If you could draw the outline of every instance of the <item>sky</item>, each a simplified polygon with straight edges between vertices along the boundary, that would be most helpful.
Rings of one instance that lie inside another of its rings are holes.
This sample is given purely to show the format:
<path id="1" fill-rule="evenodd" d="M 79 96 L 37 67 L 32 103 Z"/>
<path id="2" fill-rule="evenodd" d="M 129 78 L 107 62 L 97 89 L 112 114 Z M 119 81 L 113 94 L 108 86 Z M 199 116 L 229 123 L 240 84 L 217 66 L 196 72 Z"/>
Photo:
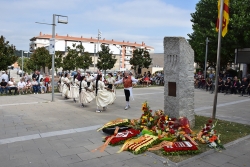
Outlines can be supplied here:
<path id="1" fill-rule="evenodd" d="M 41 31 L 44 34 L 52 34 L 52 25 L 38 24 L 34 22 L 42 22 L 52 24 L 53 14 L 63 15 L 68 16 L 68 24 L 61 24 L 57 23 L 55 30 L 58 35 L 66 36 L 66 35 L 78 37 L 82 36 L 88 38 L 92 37 L 94 38 L 98 36 L 98 28 L 101 32 L 101 38 L 109 40 L 113 39 L 117 41 L 126 41 L 140 43 L 144 42 L 147 45 L 155 48 L 155 53 L 163 53 L 163 40 L 165 36 L 179 36 L 187 38 L 189 37 L 186 35 L 193 32 L 191 18 L 190 14 L 195 12 L 195 7 L 199 0 L 0 0 L 0 35 L 3 35 L 11 44 L 15 45 L 17 50 L 29 51 L 29 47 L 30 39 L 35 36 L 38 36 Z"/>

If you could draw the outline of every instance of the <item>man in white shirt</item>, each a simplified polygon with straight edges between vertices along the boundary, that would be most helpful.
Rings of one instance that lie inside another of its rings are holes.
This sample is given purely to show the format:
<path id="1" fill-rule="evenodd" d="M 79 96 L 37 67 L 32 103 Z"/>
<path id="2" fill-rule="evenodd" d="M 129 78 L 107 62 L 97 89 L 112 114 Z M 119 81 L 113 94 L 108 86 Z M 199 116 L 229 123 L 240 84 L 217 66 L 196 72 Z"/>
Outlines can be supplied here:
<path id="1" fill-rule="evenodd" d="M 14 95 L 16 95 L 17 91 L 16 82 L 15 84 L 14 78 L 10 78 L 10 81 L 8 83 L 9 91 L 10 95 L 11 93 L 12 95 L 11 90 L 15 90 Z"/>
<path id="2" fill-rule="evenodd" d="M 2 74 L 1 79 L 4 79 L 6 83 L 7 82 L 8 84 L 9 78 L 5 71 L 2 71 Z"/>
<path id="3" fill-rule="evenodd" d="M 24 94 L 24 93 L 26 90 L 26 85 L 23 78 L 19 80 L 21 81 L 18 82 L 18 90 L 20 96 L 20 93 Z M 20 92 L 21 90 L 22 92 Z"/>

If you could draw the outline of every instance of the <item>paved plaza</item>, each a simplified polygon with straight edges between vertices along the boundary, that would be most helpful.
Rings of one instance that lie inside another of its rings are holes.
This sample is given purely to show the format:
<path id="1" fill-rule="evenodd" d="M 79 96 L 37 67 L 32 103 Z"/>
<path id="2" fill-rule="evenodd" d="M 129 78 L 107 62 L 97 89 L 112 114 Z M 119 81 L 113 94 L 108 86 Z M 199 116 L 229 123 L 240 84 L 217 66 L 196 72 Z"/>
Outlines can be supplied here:
<path id="1" fill-rule="evenodd" d="M 99 113 L 94 112 L 96 108 L 94 100 L 83 109 L 78 103 L 74 103 L 72 99 L 65 100 L 59 93 L 55 93 L 55 102 L 51 102 L 51 94 L 37 94 L 10 96 L 0 96 L 0 167 L 150 167 L 175 166 L 192 167 L 196 166 L 211 167 L 217 166 L 224 167 L 233 167 L 248 166 L 250 154 L 250 135 L 243 138 L 225 145 L 226 149 L 220 152 L 212 150 L 176 164 L 164 158 L 148 152 L 140 155 L 134 155 L 126 151 L 118 154 L 119 146 L 114 147 L 108 146 L 104 152 L 90 152 L 103 144 L 102 140 L 105 135 L 101 132 L 95 130 L 111 120 L 118 118 L 139 118 L 141 115 L 141 103 L 147 100 L 152 110 L 164 109 L 164 87 L 134 88 L 134 96 L 135 100 L 131 102 L 131 108 L 128 110 L 124 110 L 125 100 L 122 89 L 117 90 L 117 98 L 114 104 L 108 106 L 107 112 Z M 218 99 L 217 118 L 221 119 L 250 125 L 250 97 L 239 97 L 239 95 L 229 95 L 219 94 Z M 214 95 L 202 90 L 195 90 L 195 113 L 198 115 L 211 116 Z"/>

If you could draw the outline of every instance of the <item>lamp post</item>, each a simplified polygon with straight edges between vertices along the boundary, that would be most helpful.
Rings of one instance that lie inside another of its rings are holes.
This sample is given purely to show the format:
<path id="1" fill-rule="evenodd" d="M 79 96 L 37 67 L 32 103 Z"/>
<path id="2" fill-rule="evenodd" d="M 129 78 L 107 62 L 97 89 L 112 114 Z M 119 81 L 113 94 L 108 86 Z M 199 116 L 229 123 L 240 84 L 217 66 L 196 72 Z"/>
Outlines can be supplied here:
<path id="1" fill-rule="evenodd" d="M 23 49 L 22 52 L 22 75 L 21 75 L 23 78 Z"/>
<path id="2" fill-rule="evenodd" d="M 206 48 L 205 59 L 204 72 L 204 77 L 206 80 L 206 74 L 207 60 L 208 47 L 208 43 L 209 41 L 207 36 L 206 41 Z"/>
<path id="3" fill-rule="evenodd" d="M 98 40 L 97 51 L 97 54 L 98 52 L 97 57 L 99 57 L 99 41 L 101 37 L 101 33 L 102 34 L 99 30 L 98 28 L 98 38 L 97 36 Z"/>
<path id="4" fill-rule="evenodd" d="M 112 44 L 115 46 L 119 49 L 120 53 L 119 58 L 119 70 L 120 72 L 121 64 L 120 65 L 121 60 L 120 62 L 121 57 L 121 53 L 122 49 L 121 47 L 117 47 L 116 44 Z"/>
<path id="5" fill-rule="evenodd" d="M 54 100 L 54 63 L 55 59 L 54 61 L 55 57 L 55 29 L 56 23 L 55 25 L 56 16 L 58 16 L 58 23 L 67 24 L 68 22 L 68 17 L 66 16 L 61 15 L 53 14 L 53 22 L 52 24 L 44 23 L 37 22 L 35 23 L 43 24 L 52 25 L 52 38 L 53 39 L 49 40 L 53 42 L 50 44 L 50 53 L 52 56 L 52 103 Z M 65 20 L 63 19 L 59 19 L 61 18 L 65 18 Z M 52 49 L 51 47 L 52 45 Z"/>

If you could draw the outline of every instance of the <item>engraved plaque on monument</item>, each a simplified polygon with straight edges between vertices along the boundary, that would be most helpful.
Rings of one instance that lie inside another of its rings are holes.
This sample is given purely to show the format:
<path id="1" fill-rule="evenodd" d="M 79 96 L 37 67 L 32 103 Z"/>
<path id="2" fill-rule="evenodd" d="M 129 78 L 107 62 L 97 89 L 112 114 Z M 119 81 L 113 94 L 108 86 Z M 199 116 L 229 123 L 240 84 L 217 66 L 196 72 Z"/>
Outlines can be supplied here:
<path id="1" fill-rule="evenodd" d="M 164 111 L 165 113 L 177 118 L 182 117 L 188 117 L 191 126 L 194 126 L 195 121 L 194 114 L 194 87 L 193 83 L 194 69 L 194 52 L 191 47 L 187 42 L 185 38 L 181 37 L 165 37 L 164 40 L 164 79 L 165 83 L 164 88 Z"/>

